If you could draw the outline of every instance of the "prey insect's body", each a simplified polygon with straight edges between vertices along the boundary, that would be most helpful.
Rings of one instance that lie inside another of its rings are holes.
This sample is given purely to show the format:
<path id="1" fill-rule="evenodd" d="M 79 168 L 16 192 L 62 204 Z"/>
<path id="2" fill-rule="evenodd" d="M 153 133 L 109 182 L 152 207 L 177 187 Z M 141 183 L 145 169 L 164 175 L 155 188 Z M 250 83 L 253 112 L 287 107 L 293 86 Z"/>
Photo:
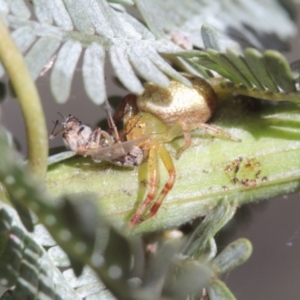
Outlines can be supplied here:
<path id="1" fill-rule="evenodd" d="M 143 154 L 141 149 L 136 144 L 140 143 L 142 139 L 121 143 L 118 134 L 116 130 L 114 130 L 114 136 L 99 128 L 93 129 L 87 125 L 82 124 L 76 117 L 69 115 L 62 123 L 63 129 L 54 134 L 55 129 L 59 121 L 57 121 L 50 137 L 51 140 L 63 131 L 63 140 L 67 148 L 82 156 L 86 156 L 90 155 L 95 162 L 99 162 L 105 160 L 120 166 L 131 167 L 139 164 L 143 158 Z"/>

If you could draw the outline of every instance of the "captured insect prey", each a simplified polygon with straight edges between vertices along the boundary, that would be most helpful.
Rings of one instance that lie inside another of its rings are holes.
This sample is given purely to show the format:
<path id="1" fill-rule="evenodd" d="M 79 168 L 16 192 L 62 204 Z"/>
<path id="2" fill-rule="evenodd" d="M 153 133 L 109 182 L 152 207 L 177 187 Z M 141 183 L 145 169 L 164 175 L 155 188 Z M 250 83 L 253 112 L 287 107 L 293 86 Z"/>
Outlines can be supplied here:
<path id="1" fill-rule="evenodd" d="M 63 128 L 55 133 L 58 122 L 57 120 L 50 136 L 50 140 L 62 132 L 66 147 L 83 156 L 90 156 L 96 163 L 104 160 L 120 166 L 131 167 L 140 165 L 145 159 L 148 166 L 148 178 L 147 182 L 148 188 L 146 195 L 134 212 L 129 222 L 129 226 L 132 227 L 156 215 L 163 201 L 175 184 L 176 172 L 171 155 L 164 145 L 179 136 L 184 136 L 185 143 L 177 152 L 176 159 L 191 145 L 191 131 L 198 128 L 235 141 L 240 141 L 218 128 L 205 123 L 213 114 L 216 103 L 216 96 L 212 88 L 203 80 L 198 78 L 188 77 L 193 87 L 188 87 L 171 79 L 169 88 L 163 88 L 150 83 L 145 83 L 145 91 L 140 97 L 130 94 L 124 97 L 114 116 L 112 118 L 108 101 L 106 101 L 106 111 L 109 130 L 105 131 L 99 128 L 93 129 L 81 123 L 78 119 L 71 115 L 65 118 L 61 124 Z M 161 191 L 159 193 L 159 160 L 161 160 L 169 176 Z M 117 129 L 115 123 L 120 121 L 124 124 L 121 133 Z"/>
<path id="2" fill-rule="evenodd" d="M 132 167 L 140 164 L 143 158 L 143 151 L 137 146 L 147 138 L 136 139 L 135 141 L 121 142 L 117 131 L 115 130 L 113 135 L 99 128 L 94 129 L 84 124 L 75 117 L 71 115 L 64 117 L 64 121 L 60 124 L 64 127 L 56 133 L 55 130 L 59 122 L 56 120 L 54 128 L 49 138 L 52 139 L 61 133 L 63 133 L 63 140 L 66 147 L 80 155 L 85 156 L 90 155 L 95 162 L 108 161 L 119 166 Z"/>

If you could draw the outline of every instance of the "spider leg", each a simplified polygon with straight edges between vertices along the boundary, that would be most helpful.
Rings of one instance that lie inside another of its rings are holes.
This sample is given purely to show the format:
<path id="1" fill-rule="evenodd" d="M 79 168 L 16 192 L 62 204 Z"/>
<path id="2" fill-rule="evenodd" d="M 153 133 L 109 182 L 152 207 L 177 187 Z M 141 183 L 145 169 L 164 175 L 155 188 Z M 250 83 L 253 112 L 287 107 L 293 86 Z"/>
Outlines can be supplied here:
<path id="1" fill-rule="evenodd" d="M 111 113 L 110 105 L 107 99 L 105 101 L 105 107 L 107 118 L 108 125 L 117 143 L 118 142 L 119 144 L 120 140 L 120 139 L 118 131 L 112 116 Z"/>
<path id="2" fill-rule="evenodd" d="M 173 188 L 176 178 L 176 171 L 171 157 L 164 145 L 160 145 L 158 149 L 158 153 L 160 158 L 161 158 L 164 165 L 168 172 L 169 176 L 168 180 L 165 184 L 157 199 L 152 206 L 148 214 L 144 217 L 142 217 L 142 221 L 143 221 L 156 215 L 156 214 L 162 203 L 169 191 Z"/>
<path id="3" fill-rule="evenodd" d="M 183 121 L 180 120 L 178 121 L 181 127 L 182 127 L 184 139 L 185 141 L 184 147 L 183 145 L 178 151 L 176 155 L 176 159 L 179 159 L 182 153 L 189 147 L 190 147 L 191 143 L 191 136 L 190 131 L 193 130 L 189 128 L 188 124 L 187 124 Z"/>
<path id="4" fill-rule="evenodd" d="M 102 131 L 100 128 L 95 129 L 92 133 L 92 134 L 89 139 L 90 144 L 92 142 L 93 142 L 97 145 L 101 144 L 100 143 Z"/>
<path id="5" fill-rule="evenodd" d="M 92 142 L 96 147 L 100 146 L 104 146 L 103 145 L 104 142 L 110 144 L 107 146 L 110 146 L 114 144 L 114 141 L 110 135 L 105 131 L 100 128 L 96 128 L 93 132 L 89 139 L 89 143 L 91 144 Z"/>
<path id="6" fill-rule="evenodd" d="M 179 159 L 181 155 L 191 144 L 191 136 L 190 132 L 196 129 L 203 129 L 206 131 L 214 133 L 216 135 L 221 136 L 230 140 L 236 141 L 240 142 L 240 139 L 236 138 L 217 127 L 210 125 L 206 123 L 200 123 L 188 124 L 182 120 L 178 120 L 174 125 L 172 125 L 169 131 L 166 139 L 169 141 L 183 134 L 185 142 L 184 146 L 179 149 L 176 155 L 176 159 Z"/>
<path id="7" fill-rule="evenodd" d="M 216 135 L 221 136 L 227 139 L 238 142 L 242 141 L 240 139 L 233 136 L 219 128 L 215 126 L 210 125 L 206 123 L 202 123 L 198 125 L 197 128 L 201 128 L 209 132 L 209 131 L 214 133 Z"/>
<path id="8" fill-rule="evenodd" d="M 158 151 L 157 146 L 153 146 L 149 151 L 148 162 L 148 172 L 149 190 L 147 194 L 145 199 L 143 201 L 138 207 L 134 214 L 129 223 L 129 227 L 133 227 L 139 223 L 143 220 L 142 217 L 145 212 L 155 197 L 158 185 L 159 179 L 158 158 Z"/>

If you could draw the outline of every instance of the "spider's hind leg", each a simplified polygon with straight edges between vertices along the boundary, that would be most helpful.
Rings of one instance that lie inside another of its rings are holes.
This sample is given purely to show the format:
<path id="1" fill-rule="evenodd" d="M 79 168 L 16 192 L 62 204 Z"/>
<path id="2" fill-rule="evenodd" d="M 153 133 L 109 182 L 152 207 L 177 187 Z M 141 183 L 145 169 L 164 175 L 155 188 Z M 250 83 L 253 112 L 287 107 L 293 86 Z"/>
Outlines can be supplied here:
<path id="1" fill-rule="evenodd" d="M 228 133 L 217 127 L 210 125 L 206 123 L 194 123 L 188 124 L 182 120 L 178 120 L 175 124 L 171 126 L 168 133 L 167 140 L 171 140 L 179 136 L 183 135 L 184 137 L 185 143 L 178 151 L 176 155 L 176 159 L 179 159 L 181 155 L 191 144 L 191 131 L 195 130 L 196 129 L 202 129 L 206 131 L 233 141 L 240 141 L 240 139 L 236 138 Z"/>

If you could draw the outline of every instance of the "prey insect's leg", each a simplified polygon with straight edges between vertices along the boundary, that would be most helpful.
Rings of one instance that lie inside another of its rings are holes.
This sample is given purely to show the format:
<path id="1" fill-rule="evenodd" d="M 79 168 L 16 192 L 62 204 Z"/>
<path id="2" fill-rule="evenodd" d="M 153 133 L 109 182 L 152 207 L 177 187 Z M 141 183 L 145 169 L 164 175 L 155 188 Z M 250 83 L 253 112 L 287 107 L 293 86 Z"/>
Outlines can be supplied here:
<path id="1" fill-rule="evenodd" d="M 145 212 L 155 197 L 159 179 L 158 160 L 158 154 L 156 146 L 152 148 L 151 148 L 149 152 L 148 163 L 148 167 L 149 177 L 148 175 L 149 187 L 150 187 L 145 199 L 143 201 L 139 206 L 135 212 L 129 223 L 129 227 L 133 227 L 139 223 L 143 220 L 142 217 Z"/>
<path id="2" fill-rule="evenodd" d="M 54 133 L 56 128 L 59 123 L 58 119 L 54 124 L 54 127 L 49 137 L 49 140 L 52 140 L 53 139 L 62 132 L 64 131 L 64 128 L 63 128 L 55 133 Z"/>
<path id="3" fill-rule="evenodd" d="M 143 221 L 156 215 L 156 214 L 162 203 L 169 191 L 173 188 L 176 178 L 176 171 L 171 157 L 169 153 L 166 149 L 164 145 L 160 145 L 158 151 L 158 153 L 163 162 L 164 165 L 167 170 L 169 175 L 169 179 L 168 180 L 164 186 L 157 199 L 152 206 L 149 213 L 144 217 L 142 219 Z"/>
<path id="4" fill-rule="evenodd" d="M 94 144 L 97 146 L 103 146 L 102 143 L 107 143 L 110 144 L 106 146 L 110 146 L 115 143 L 114 142 L 109 134 L 105 131 L 101 130 L 101 128 L 98 128 L 94 130 L 91 137 L 91 141 L 94 141 Z"/>

